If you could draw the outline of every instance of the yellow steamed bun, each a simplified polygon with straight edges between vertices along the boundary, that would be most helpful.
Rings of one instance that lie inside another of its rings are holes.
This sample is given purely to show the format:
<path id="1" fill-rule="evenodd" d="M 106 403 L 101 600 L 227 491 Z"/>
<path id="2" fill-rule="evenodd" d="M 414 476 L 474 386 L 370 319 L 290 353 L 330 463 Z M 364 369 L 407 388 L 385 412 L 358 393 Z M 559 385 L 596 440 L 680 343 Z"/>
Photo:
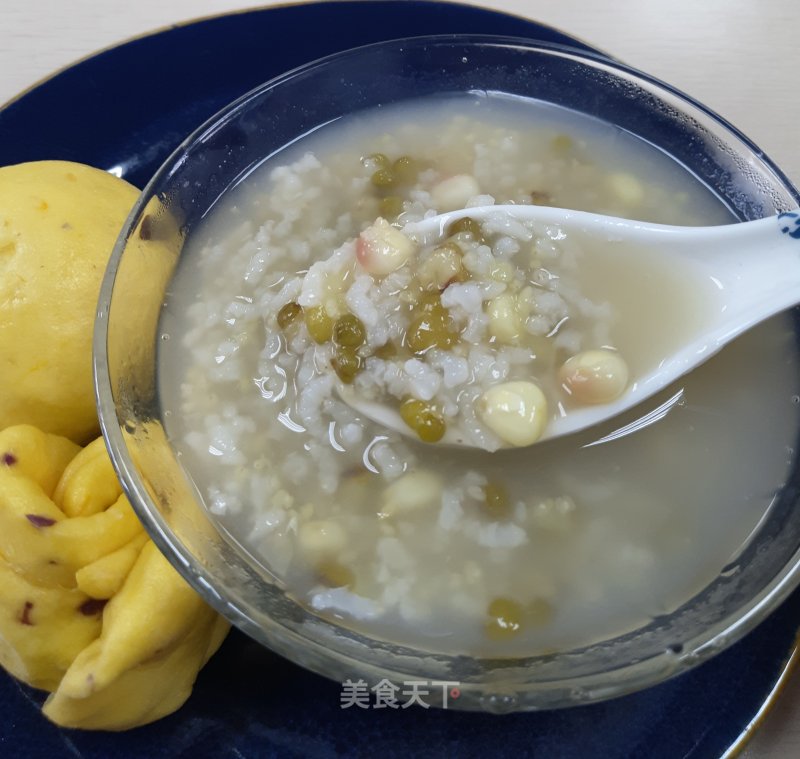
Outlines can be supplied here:
<path id="1" fill-rule="evenodd" d="M 108 173 L 85 165 L 61 161 L 41 161 L 0 168 L 0 346 L 0 429 L 23 422 L 83 444 L 98 432 L 92 381 L 91 346 L 94 317 L 102 276 L 118 234 L 139 193 L 132 185 Z"/>

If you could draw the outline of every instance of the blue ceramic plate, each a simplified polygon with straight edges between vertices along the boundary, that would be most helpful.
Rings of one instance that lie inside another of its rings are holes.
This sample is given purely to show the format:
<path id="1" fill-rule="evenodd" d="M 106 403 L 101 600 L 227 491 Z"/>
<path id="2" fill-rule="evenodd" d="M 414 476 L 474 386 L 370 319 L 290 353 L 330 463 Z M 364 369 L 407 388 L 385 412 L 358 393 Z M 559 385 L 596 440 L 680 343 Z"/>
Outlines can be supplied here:
<path id="1" fill-rule="evenodd" d="M 800 595 L 796 594 L 755 631 L 726 652 L 693 671 L 648 691 L 601 704 L 563 711 L 498 717 L 421 709 L 341 709 L 341 686 L 298 668 L 234 631 L 199 678 L 192 699 L 176 715 L 123 735 L 62 731 L 38 714 L 43 694 L 21 686 L 0 672 L 0 757 L 107 759 L 292 756 L 305 757 L 436 757 L 534 756 L 538 759 L 638 759 L 717 758 L 734 746 L 783 678 L 800 617 Z M 472 32 L 515 35 L 587 49 L 586 45 L 555 30 L 525 20 L 472 7 L 437 3 L 390 0 L 355 3 L 330 2 L 266 9 L 215 18 L 163 31 L 101 53 L 52 77 L 0 110 L 0 165 L 40 159 L 70 159 L 114 171 L 140 187 L 185 135 L 231 100 L 277 74 L 318 57 L 369 42 L 424 33 Z"/>

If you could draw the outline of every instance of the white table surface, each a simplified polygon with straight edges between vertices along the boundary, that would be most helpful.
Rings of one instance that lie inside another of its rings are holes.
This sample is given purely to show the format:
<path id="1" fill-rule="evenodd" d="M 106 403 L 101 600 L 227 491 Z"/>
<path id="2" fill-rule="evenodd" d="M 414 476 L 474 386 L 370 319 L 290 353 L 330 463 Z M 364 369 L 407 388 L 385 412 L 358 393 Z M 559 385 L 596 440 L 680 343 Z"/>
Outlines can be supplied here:
<path id="1" fill-rule="evenodd" d="M 751 138 L 780 165 L 792 181 L 800 186 L 800 89 L 800 2 L 796 0 L 607 0 L 590 3 L 585 0 L 481 0 L 472 4 L 499 9 L 558 27 L 615 56 L 674 85 L 716 110 Z M 0 0 L 0 104 L 49 74 L 97 50 L 166 25 L 233 10 L 272 4 L 227 0 Z M 800 673 L 791 679 L 742 755 L 746 759 L 789 759 L 800 756 Z"/>

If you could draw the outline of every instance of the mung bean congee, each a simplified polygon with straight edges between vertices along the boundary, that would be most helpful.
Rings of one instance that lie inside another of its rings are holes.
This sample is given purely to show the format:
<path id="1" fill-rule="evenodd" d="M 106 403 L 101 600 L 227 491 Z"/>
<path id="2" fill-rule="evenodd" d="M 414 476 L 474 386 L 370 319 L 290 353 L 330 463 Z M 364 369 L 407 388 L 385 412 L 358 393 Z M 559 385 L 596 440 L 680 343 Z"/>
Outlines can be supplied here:
<path id="1" fill-rule="evenodd" d="M 797 364 L 789 317 L 776 318 L 741 338 L 698 370 L 628 414 L 601 427 L 529 447 L 556 413 L 613 399 L 679 340 L 680 324 L 703 318 L 713 293 L 687 290 L 678 271 L 643 254 L 618 260 L 590 255 L 558 228 L 537 228 L 500 216 L 481 225 L 467 215 L 432 246 L 415 239 L 405 226 L 439 212 L 490 204 L 548 204 L 665 223 L 714 224 L 732 221 L 720 201 L 673 159 L 612 126 L 544 104 L 493 97 L 454 96 L 354 115 L 303 138 L 272 157 L 222 198 L 184 252 L 161 323 L 159 386 L 167 431 L 214 519 L 301 601 L 317 612 L 373 635 L 431 650 L 487 655 L 525 655 L 574 647 L 622 633 L 676 608 L 714 579 L 746 541 L 788 474 L 797 426 Z M 363 417 L 341 399 L 342 388 L 397 409 L 409 430 L 402 435 Z M 445 446 L 443 437 L 455 428 L 471 447 Z"/>

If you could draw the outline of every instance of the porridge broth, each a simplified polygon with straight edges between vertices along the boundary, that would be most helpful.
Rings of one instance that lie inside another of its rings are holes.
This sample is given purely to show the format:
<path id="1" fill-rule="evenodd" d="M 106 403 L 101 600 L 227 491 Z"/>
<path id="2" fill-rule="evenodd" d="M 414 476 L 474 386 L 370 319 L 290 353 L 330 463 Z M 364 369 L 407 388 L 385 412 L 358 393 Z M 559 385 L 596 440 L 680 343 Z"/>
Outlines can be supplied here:
<path id="1" fill-rule="evenodd" d="M 185 250 L 162 316 L 159 364 L 159 391 L 167 431 L 214 520 L 303 603 L 356 629 L 394 641 L 451 653 L 526 655 L 580 646 L 628 631 L 676 608 L 712 581 L 741 548 L 782 485 L 789 469 L 797 426 L 797 366 L 790 318 L 778 317 L 740 338 L 695 372 L 629 414 L 595 430 L 526 448 L 492 453 L 430 445 L 381 429 L 331 397 L 315 372 L 285 352 L 288 339 L 274 321 L 289 283 L 391 209 L 401 224 L 432 209 L 430 186 L 450 175 L 469 174 L 496 203 L 535 202 L 673 224 L 714 224 L 732 221 L 723 205 L 681 166 L 632 136 L 599 122 L 542 104 L 464 97 L 385 109 L 332 124 L 271 157 L 219 203 Z M 591 336 L 621 350 L 634 370 L 657 360 L 687 321 L 701 319 L 709 292 L 682 289 L 679 275 L 642 257 L 609 274 L 594 262 L 578 268 L 575 280 L 608 317 L 607 334 Z M 375 184 L 376 155 L 413 157 L 419 173 L 400 189 Z M 575 351 L 565 325 L 559 325 L 557 351 Z M 661 324 L 662 343 L 649 339 L 647 324 Z M 636 430 L 615 438 L 614 430 L 647 419 Z M 325 350 L 300 336 L 301 347 L 313 353 Z"/>

